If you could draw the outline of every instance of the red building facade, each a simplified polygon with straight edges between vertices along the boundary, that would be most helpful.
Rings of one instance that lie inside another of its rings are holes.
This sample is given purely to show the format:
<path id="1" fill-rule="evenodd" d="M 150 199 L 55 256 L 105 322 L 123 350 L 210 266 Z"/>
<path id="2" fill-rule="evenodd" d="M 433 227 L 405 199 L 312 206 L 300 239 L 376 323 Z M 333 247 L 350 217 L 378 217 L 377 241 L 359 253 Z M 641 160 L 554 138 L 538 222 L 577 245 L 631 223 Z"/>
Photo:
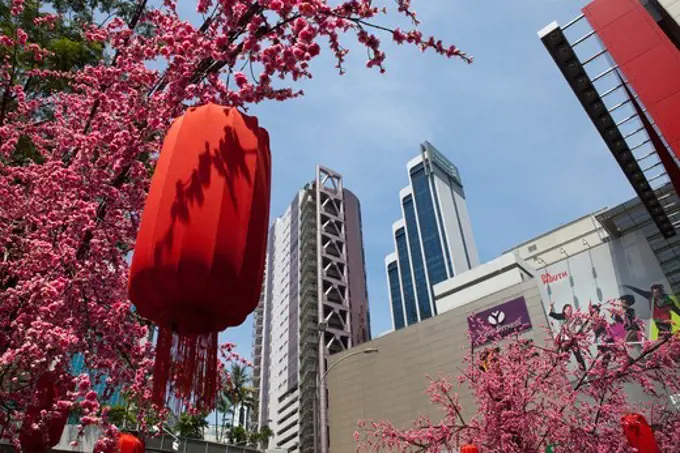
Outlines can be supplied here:
<path id="1" fill-rule="evenodd" d="M 680 51 L 673 40 L 674 36 L 662 27 L 640 0 L 595 0 L 583 9 L 584 15 L 618 66 L 619 71 L 624 74 L 629 84 L 638 95 L 640 103 L 646 107 L 648 113 L 654 120 L 676 157 L 680 159 Z M 657 8 L 664 8 L 659 3 Z"/>
<path id="2" fill-rule="evenodd" d="M 581 15 L 563 26 L 553 22 L 538 33 L 540 38 L 620 167 L 643 203 L 663 238 L 668 239 L 676 236 L 676 228 L 680 226 L 680 211 L 677 206 L 680 187 L 680 86 L 680 0 L 594 0 L 583 8 Z M 667 186 L 672 187 L 672 195 L 668 195 Z"/>

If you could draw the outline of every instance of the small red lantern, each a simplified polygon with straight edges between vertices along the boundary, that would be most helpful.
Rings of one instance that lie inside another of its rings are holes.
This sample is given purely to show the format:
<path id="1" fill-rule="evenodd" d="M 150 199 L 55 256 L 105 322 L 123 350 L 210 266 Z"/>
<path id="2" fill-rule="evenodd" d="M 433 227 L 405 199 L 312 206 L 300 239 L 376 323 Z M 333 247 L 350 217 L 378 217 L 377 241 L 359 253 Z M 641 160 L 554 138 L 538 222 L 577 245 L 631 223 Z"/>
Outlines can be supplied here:
<path id="1" fill-rule="evenodd" d="M 214 406 L 217 389 L 217 334 L 228 327 L 241 324 L 257 306 L 263 278 L 270 202 L 271 164 L 268 133 L 258 126 L 257 118 L 244 115 L 235 109 L 208 104 L 197 108 L 190 108 L 186 114 L 176 119 L 167 134 L 158 160 L 141 221 L 130 272 L 129 296 L 140 315 L 155 322 L 159 327 L 154 377 L 153 402 L 163 406 L 168 383 L 174 384 L 176 394 L 209 410 Z"/>
<path id="2" fill-rule="evenodd" d="M 636 449 L 638 453 L 660 453 L 660 451 L 654 437 L 653 431 L 647 422 L 644 415 L 634 413 L 623 416 L 621 422 L 625 435 L 630 446 Z"/>
<path id="3" fill-rule="evenodd" d="M 137 437 L 131 433 L 121 433 L 118 438 L 118 442 L 117 442 L 119 453 L 145 453 L 145 446 L 144 442 Z"/>
<path id="4" fill-rule="evenodd" d="M 36 392 L 34 402 L 27 408 L 21 430 L 19 436 L 20 445 L 25 453 L 41 453 L 46 451 L 58 444 L 60 440 L 68 418 L 68 413 L 65 411 L 56 417 L 53 416 L 47 423 L 47 436 L 41 431 L 34 430 L 32 424 L 40 422 L 42 410 L 51 411 L 60 396 L 60 390 L 57 385 L 53 372 L 46 372 L 36 381 Z"/>
<path id="5" fill-rule="evenodd" d="M 479 451 L 478 447 L 472 444 L 467 444 L 469 445 L 465 445 L 460 449 L 460 453 L 479 453 Z"/>

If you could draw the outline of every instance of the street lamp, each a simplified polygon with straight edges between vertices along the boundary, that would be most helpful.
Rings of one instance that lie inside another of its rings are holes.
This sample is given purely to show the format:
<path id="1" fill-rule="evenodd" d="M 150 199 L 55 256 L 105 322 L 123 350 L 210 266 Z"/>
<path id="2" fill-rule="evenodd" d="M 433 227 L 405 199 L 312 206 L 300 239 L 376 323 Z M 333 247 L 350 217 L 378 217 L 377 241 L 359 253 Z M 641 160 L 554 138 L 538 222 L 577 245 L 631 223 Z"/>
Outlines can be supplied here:
<path id="1" fill-rule="evenodd" d="M 323 383 L 328 373 L 338 364 L 345 360 L 357 355 L 366 354 L 372 354 L 380 352 L 378 348 L 367 348 L 360 351 L 356 351 L 341 358 L 337 361 L 332 364 L 323 374 L 321 378 L 321 382 Z"/>
<path id="2" fill-rule="evenodd" d="M 326 381 L 326 377 L 333 368 L 340 363 L 352 357 L 363 354 L 372 354 L 380 352 L 378 348 L 367 348 L 350 353 L 335 362 L 320 376 L 318 392 L 319 398 L 325 398 Z M 328 449 L 327 426 L 328 423 L 326 419 L 327 414 L 323 412 L 319 414 L 320 418 L 320 435 L 321 453 L 327 453 Z M 324 394 L 320 395 L 323 390 Z M 327 404 L 323 406 L 327 408 Z"/>

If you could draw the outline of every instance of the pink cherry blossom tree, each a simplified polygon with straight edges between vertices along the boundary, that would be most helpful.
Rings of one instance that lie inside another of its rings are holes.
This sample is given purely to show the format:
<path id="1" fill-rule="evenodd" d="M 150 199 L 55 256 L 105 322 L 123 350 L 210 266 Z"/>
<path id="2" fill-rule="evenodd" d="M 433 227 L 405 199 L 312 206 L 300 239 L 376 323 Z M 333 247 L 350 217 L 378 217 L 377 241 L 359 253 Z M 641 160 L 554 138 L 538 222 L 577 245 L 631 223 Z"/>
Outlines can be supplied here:
<path id="1" fill-rule="evenodd" d="M 481 351 L 470 351 L 456 379 L 446 376 L 433 377 L 427 390 L 431 403 L 441 408 L 441 418 L 436 420 L 422 416 L 416 419 L 410 428 L 396 427 L 388 421 L 359 421 L 359 429 L 355 434 L 359 451 L 454 452 L 466 444 L 476 445 L 481 453 L 544 453 L 551 447 L 554 453 L 632 453 L 621 426 L 621 417 L 632 412 L 643 413 L 652 427 L 661 451 L 667 453 L 677 452 L 680 415 L 673 407 L 668 396 L 677 393 L 680 388 L 680 336 L 667 336 L 654 342 L 644 341 L 637 344 L 626 343 L 624 339 L 616 340 L 603 316 L 594 311 L 590 313 L 574 313 L 554 336 L 548 333 L 544 342 L 535 342 L 517 334 L 503 340 L 496 338 Z M 474 396 L 475 408 L 462 408 L 458 397 L 462 391 Z M 577 350 L 582 355 L 585 368 L 579 367 L 573 357 Z M 638 398 L 632 398 L 628 392 L 636 388 Z M 612 307 L 614 313 L 620 313 L 620 308 Z"/>
<path id="2" fill-rule="evenodd" d="M 410 0 L 394 0 L 394 11 L 410 19 L 413 29 L 404 30 L 378 25 L 387 10 L 371 0 L 198 0 L 197 9 L 204 21 L 192 25 L 178 14 L 175 0 L 165 0 L 156 7 L 146 0 L 130 0 L 134 10 L 123 15 L 114 13 L 76 22 L 84 40 L 105 53 L 98 63 L 63 69 L 45 64 L 56 56 L 36 38 L 68 20 L 35 0 L 8 0 L 6 25 L 0 33 L 0 438 L 17 443 L 27 407 L 36 401 L 36 380 L 51 371 L 61 389 L 59 399 L 28 426 L 36 436 L 45 435 L 50 421 L 66 411 L 81 410 L 83 425 L 99 425 L 106 434 L 96 449 L 110 450 L 117 428 L 109 423 L 92 381 L 105 380 L 109 390 L 121 386 L 142 410 L 148 409 L 152 345 L 145 341 L 149 327 L 133 313 L 127 297 L 127 256 L 134 247 L 135 236 L 154 164 L 166 127 L 189 107 L 210 101 L 239 108 L 269 100 L 284 101 L 304 94 L 290 84 L 312 76 L 309 63 L 322 52 L 323 42 L 334 57 L 340 74 L 348 52 L 340 36 L 353 36 L 368 51 L 367 67 L 385 71 L 385 54 L 381 49 L 381 37 L 468 62 L 472 59 L 455 47 L 421 34 Z M 93 376 L 71 377 L 69 363 L 80 352 Z M 38 82 L 44 89 L 32 90 Z"/>

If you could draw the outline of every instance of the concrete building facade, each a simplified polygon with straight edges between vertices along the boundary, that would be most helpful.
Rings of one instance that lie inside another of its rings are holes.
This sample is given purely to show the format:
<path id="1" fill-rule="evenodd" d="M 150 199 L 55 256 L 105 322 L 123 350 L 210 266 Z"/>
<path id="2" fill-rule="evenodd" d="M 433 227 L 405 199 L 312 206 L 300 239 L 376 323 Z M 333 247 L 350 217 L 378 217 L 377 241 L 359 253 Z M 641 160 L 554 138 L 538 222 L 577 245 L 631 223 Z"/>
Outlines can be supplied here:
<path id="1" fill-rule="evenodd" d="M 436 315 L 436 310 L 432 288 L 435 284 L 468 270 L 480 263 L 473 235 L 462 183 L 458 169 L 429 142 L 424 142 L 421 146 L 421 153 L 407 164 L 410 185 L 400 191 L 401 219 L 394 223 L 392 230 L 395 251 L 385 257 L 385 264 L 393 325 L 395 331 Z"/>
<path id="2" fill-rule="evenodd" d="M 319 378 L 326 369 L 328 356 L 348 349 L 371 339 L 361 222 L 360 203 L 353 193 L 343 188 L 341 175 L 323 167 L 317 167 L 315 180 L 299 191 L 283 215 L 274 220 L 269 232 L 265 277 L 259 305 L 255 313 L 253 352 L 254 364 L 254 383 L 258 391 L 257 426 L 268 425 L 274 433 L 269 446 L 292 452 L 323 452 L 328 438 L 326 429 L 327 398 L 325 389 L 320 389 Z"/>
<path id="3" fill-rule="evenodd" d="M 541 235 L 524 242 L 505 252 L 513 252 L 537 269 L 548 266 L 556 262 L 561 261 L 570 256 L 576 255 L 590 248 L 595 247 L 610 239 L 606 230 L 597 219 L 598 213 L 607 212 L 604 208 L 567 223 Z"/>
<path id="4" fill-rule="evenodd" d="M 398 427 L 404 428 L 411 427 L 414 419 L 421 415 L 429 416 L 435 422 L 442 418 L 441 410 L 429 401 L 429 396 L 424 393 L 429 383 L 428 375 L 435 377 L 439 374 L 457 376 L 464 365 L 462 361 L 469 349 L 467 317 L 473 313 L 488 309 L 519 298 L 523 298 L 533 327 L 523 333 L 525 337 L 541 341 L 546 332 L 538 327 L 547 324 L 537 279 L 530 278 L 465 305 L 443 312 L 439 315 L 378 338 L 362 345 L 356 349 L 377 348 L 378 354 L 360 354 L 349 359 L 333 369 L 327 378 L 330 397 L 330 444 L 332 453 L 353 453 L 357 450 L 353 435 L 359 420 L 388 420 Z M 464 387 L 458 394 L 466 418 L 475 411 L 474 399 Z M 336 363 L 349 353 L 343 353 L 332 357 L 331 362 Z M 442 305 L 455 305 L 450 301 L 444 301 Z"/>
<path id="5" fill-rule="evenodd" d="M 641 201 L 637 197 L 610 209 L 604 208 L 520 244 L 509 251 L 520 257 L 540 272 L 541 284 L 546 293 L 546 304 L 555 303 L 557 308 L 566 302 L 580 309 L 591 302 L 600 304 L 625 294 L 630 295 L 630 286 L 648 289 L 651 284 L 662 284 L 669 292 L 676 293 L 680 292 L 680 239 L 676 236 L 664 237 Z M 673 215 L 680 210 L 679 200 L 671 184 L 666 184 L 655 191 L 655 195 L 663 202 L 674 207 L 670 211 Z M 649 314 L 648 303 L 641 298 L 636 304 L 636 314 L 645 319 Z"/>
<path id="6" fill-rule="evenodd" d="M 483 320 L 491 313 L 503 312 L 505 316 L 487 320 L 490 326 L 506 326 L 519 319 L 515 306 L 522 305 L 522 325 L 530 325 L 521 334 L 542 343 L 548 333 L 548 326 L 558 327 L 548 315 L 553 304 L 557 313 L 568 303 L 576 309 L 587 310 L 590 304 L 606 304 L 623 297 L 629 297 L 636 314 L 647 326 L 643 335 L 653 340 L 650 303 L 646 294 L 652 285 L 660 285 L 675 292 L 680 272 L 680 240 L 675 236 L 665 239 L 640 199 L 635 198 L 610 209 L 599 210 L 523 243 L 496 259 L 433 286 L 437 316 L 388 334 L 332 358 L 332 364 L 338 364 L 327 377 L 330 396 L 330 422 L 332 453 L 349 453 L 357 450 L 353 436 L 359 420 L 390 420 L 396 427 L 407 428 L 420 415 L 429 416 L 435 422 L 442 419 L 441 412 L 424 393 L 429 382 L 426 376 L 448 375 L 456 377 L 465 366 L 463 359 L 470 349 L 468 317 L 474 314 Z M 475 409 L 475 402 L 467 390 L 463 387 L 458 393 L 464 413 L 469 416 Z M 673 188 L 668 185 L 656 190 L 656 197 L 669 203 L 679 204 Z M 633 402 L 649 398 L 639 387 L 627 386 L 625 391 Z M 355 354 L 356 350 L 378 348 L 378 354 Z M 576 372 L 578 365 L 572 357 L 570 367 Z M 636 341 L 626 338 L 635 352 Z M 674 406 L 680 398 L 675 394 L 671 401 Z M 660 398 L 670 397 L 662 392 Z"/>

